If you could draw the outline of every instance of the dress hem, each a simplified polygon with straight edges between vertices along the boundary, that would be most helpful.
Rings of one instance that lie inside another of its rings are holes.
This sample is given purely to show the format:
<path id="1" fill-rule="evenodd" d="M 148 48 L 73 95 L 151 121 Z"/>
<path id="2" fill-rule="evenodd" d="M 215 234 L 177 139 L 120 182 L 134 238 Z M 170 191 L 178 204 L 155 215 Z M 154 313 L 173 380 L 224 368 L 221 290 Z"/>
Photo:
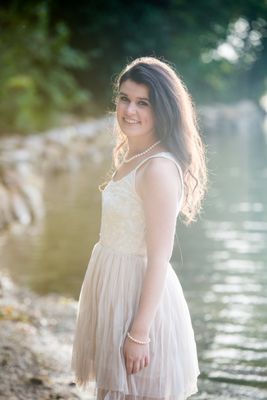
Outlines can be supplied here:
<path id="1" fill-rule="evenodd" d="M 126 393 L 120 390 L 113 388 L 102 387 L 98 387 L 95 381 L 89 381 L 84 384 L 79 384 L 79 380 L 75 379 L 73 381 L 76 385 L 79 391 L 84 392 L 88 391 L 90 396 L 93 396 L 88 400 L 97 400 L 98 398 L 99 390 L 107 391 L 106 392 L 103 398 L 101 396 L 101 400 L 105 400 L 107 395 L 115 394 L 114 400 L 126 400 L 126 396 L 132 400 L 143 400 L 141 399 L 150 400 L 185 400 L 195 394 L 199 391 L 197 382 L 191 385 L 181 394 L 177 395 L 158 396 L 156 397 L 154 396 L 140 395 L 132 393 Z M 108 399 L 112 399 L 109 396 Z"/>

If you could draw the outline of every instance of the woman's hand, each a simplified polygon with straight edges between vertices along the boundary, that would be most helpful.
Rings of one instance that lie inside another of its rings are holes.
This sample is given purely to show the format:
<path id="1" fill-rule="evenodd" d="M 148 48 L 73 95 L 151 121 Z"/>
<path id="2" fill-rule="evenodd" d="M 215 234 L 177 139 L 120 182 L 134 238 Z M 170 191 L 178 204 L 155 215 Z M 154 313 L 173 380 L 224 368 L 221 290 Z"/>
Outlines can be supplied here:
<path id="1" fill-rule="evenodd" d="M 140 344 L 136 343 L 131 340 L 127 336 L 124 342 L 123 349 L 123 354 L 125 358 L 125 362 L 127 373 L 128 374 L 133 374 L 138 372 L 149 364 L 150 359 L 149 352 L 149 344 Z"/>

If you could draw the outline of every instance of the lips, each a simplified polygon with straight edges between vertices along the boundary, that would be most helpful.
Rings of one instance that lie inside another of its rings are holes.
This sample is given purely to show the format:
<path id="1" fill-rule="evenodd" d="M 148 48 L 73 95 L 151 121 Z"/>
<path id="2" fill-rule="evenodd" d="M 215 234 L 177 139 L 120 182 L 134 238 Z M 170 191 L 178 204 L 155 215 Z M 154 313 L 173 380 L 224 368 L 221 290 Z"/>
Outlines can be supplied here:
<path id="1" fill-rule="evenodd" d="M 125 118 L 122 120 L 128 124 L 134 125 L 135 124 L 139 124 L 139 121 L 132 119 Z"/>

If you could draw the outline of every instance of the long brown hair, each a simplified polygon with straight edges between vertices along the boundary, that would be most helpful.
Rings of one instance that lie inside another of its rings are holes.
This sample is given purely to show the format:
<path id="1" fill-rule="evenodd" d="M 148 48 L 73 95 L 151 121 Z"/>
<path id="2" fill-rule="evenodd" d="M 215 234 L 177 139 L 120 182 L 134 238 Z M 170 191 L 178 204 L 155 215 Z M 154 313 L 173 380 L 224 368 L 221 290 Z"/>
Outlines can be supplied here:
<path id="1" fill-rule="evenodd" d="M 154 57 L 142 57 L 134 60 L 124 68 L 117 78 L 114 85 L 114 99 L 117 97 L 121 84 L 129 79 L 139 84 L 143 84 L 147 86 L 149 90 L 149 97 L 155 116 L 155 135 L 168 150 L 173 154 L 183 171 L 184 189 L 185 197 L 180 212 L 185 225 L 189 225 L 191 222 L 196 221 L 196 216 L 202 211 L 202 201 L 207 189 L 207 182 L 206 149 L 201 137 L 198 127 L 196 113 L 192 99 L 184 83 L 172 66 L 168 63 Z M 121 161 L 128 150 L 128 143 L 126 135 L 121 131 L 115 117 L 114 132 L 116 139 L 116 144 L 112 151 L 113 157 L 113 163 L 116 168 L 120 165 Z"/>

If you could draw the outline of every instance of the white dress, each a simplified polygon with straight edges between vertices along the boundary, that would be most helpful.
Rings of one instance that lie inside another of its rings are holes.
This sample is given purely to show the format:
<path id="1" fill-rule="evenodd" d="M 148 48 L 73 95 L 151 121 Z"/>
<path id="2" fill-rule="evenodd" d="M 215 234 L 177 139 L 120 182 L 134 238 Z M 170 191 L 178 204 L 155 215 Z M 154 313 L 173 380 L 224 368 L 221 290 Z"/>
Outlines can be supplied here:
<path id="1" fill-rule="evenodd" d="M 145 222 L 141 199 L 135 189 L 135 172 L 142 164 L 152 157 L 163 157 L 173 160 L 176 164 L 183 182 L 181 169 L 173 155 L 168 152 L 161 152 L 148 157 L 142 161 L 129 173 L 118 181 L 111 180 L 102 192 L 102 214 L 99 241 L 94 245 L 80 292 L 72 353 L 71 368 L 74 372 L 77 387 L 95 396 L 99 400 L 184 400 L 198 391 L 197 380 L 199 369 L 196 344 L 189 311 L 179 280 L 171 264 L 169 264 L 163 293 L 150 330 L 150 361 L 147 367 L 134 374 L 127 375 L 123 353 L 123 345 L 127 332 L 130 328 L 137 310 L 141 289 L 146 267 Z M 177 217 L 181 208 L 184 192 L 183 190 L 177 209 Z"/>

